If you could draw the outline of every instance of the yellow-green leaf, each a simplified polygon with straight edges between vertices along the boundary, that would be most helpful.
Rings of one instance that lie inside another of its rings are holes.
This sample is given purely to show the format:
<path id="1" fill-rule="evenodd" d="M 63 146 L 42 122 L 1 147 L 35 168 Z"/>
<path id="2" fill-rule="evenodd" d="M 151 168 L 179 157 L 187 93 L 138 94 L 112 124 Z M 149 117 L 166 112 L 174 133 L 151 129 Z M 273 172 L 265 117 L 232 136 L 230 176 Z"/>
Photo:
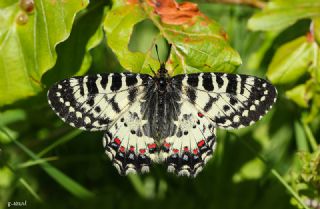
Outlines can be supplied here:
<path id="1" fill-rule="evenodd" d="M 293 24 L 300 19 L 318 17 L 320 16 L 320 0 L 307 0 L 309 1 L 301 0 L 274 0 L 269 2 L 265 8 L 260 12 L 255 14 L 248 22 L 248 27 L 252 30 L 261 30 L 266 31 L 277 30 L 281 30 Z"/>
<path id="2" fill-rule="evenodd" d="M 307 108 L 308 107 L 308 103 L 312 96 L 312 93 L 309 91 L 308 86 L 307 84 L 302 84 L 300 85 L 299 85 L 290 90 L 286 91 L 286 96 L 300 106 L 303 107 Z"/>
<path id="3" fill-rule="evenodd" d="M 267 76 L 273 83 L 277 84 L 281 84 L 290 83 L 295 81 L 301 77 L 307 70 L 309 66 L 312 61 L 313 56 L 312 55 L 313 53 L 312 42 L 308 41 L 306 37 L 303 36 L 281 46 L 277 51 L 270 64 L 267 72 Z"/>

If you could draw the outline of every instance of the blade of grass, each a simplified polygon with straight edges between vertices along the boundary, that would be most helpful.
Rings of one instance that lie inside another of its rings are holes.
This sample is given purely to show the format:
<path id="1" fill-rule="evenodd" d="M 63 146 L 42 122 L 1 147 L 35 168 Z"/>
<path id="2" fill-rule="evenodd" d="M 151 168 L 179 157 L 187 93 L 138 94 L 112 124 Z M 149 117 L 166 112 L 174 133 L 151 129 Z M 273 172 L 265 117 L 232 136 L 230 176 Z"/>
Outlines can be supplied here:
<path id="1" fill-rule="evenodd" d="M 21 177 L 20 176 L 19 181 L 32 195 L 33 196 L 39 201 L 43 201 L 41 199 L 33 189 L 31 186 L 24 178 Z"/>
<path id="2" fill-rule="evenodd" d="M 72 194 L 77 197 L 82 198 L 88 198 L 94 196 L 92 192 L 91 192 L 75 181 L 57 169 L 46 162 L 42 162 L 44 163 L 39 164 L 49 176 L 50 176 L 63 187 Z M 6 131 L 1 128 L 0 129 L 1 131 L 11 138 L 12 141 L 22 150 L 34 160 L 40 160 L 40 158 L 25 146 L 18 141 L 12 138 Z"/>
<path id="3" fill-rule="evenodd" d="M 305 132 L 310 144 L 313 151 L 313 152 L 317 151 L 317 147 L 318 147 L 316 140 L 312 133 L 312 131 L 311 131 L 309 126 L 306 123 L 302 122 L 304 130 L 305 130 Z"/>
<path id="4" fill-rule="evenodd" d="M 65 143 L 70 140 L 72 139 L 81 133 L 83 132 L 80 130 L 75 130 L 62 137 L 58 140 L 53 143 L 49 146 L 47 147 L 37 154 L 38 157 L 42 157 L 43 156 L 51 150 L 60 145 L 61 144 Z"/>
<path id="5" fill-rule="evenodd" d="M 59 158 L 55 156 L 52 157 L 44 158 L 37 160 L 29 161 L 22 163 L 20 163 L 20 164 L 16 166 L 16 168 L 21 169 L 21 168 L 25 168 L 36 165 L 46 162 L 56 160 Z"/>
<path id="6" fill-rule="evenodd" d="M 287 190 L 299 203 L 304 209 L 310 209 L 300 197 L 293 189 L 284 179 L 279 173 L 276 169 L 270 167 L 266 159 L 261 155 L 252 147 L 244 140 L 239 139 L 241 143 L 242 143 L 255 155 L 265 164 L 265 166 L 270 168 L 271 172 L 277 179 Z M 236 137 L 237 137 L 234 133 L 233 135 Z"/>
<path id="7" fill-rule="evenodd" d="M 14 175 L 18 177 L 18 180 L 27 190 L 35 199 L 41 202 L 42 202 L 42 199 L 37 194 L 30 184 L 22 177 L 16 174 L 18 173 L 15 171 L 15 167 L 14 169 L 10 164 L 6 163 L 5 163 L 7 167 Z"/>
<path id="8" fill-rule="evenodd" d="M 296 142 L 298 150 L 299 151 L 304 151 L 308 152 L 310 151 L 309 149 L 308 142 L 304 129 L 299 121 L 294 121 L 294 129 Z"/>

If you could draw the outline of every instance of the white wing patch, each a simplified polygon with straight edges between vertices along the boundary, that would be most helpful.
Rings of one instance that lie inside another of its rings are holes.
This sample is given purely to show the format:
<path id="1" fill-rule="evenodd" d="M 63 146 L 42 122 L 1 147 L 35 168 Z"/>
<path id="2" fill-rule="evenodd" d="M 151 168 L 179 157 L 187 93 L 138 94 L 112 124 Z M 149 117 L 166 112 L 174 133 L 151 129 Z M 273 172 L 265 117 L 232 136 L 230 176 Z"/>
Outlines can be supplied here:
<path id="1" fill-rule="evenodd" d="M 129 173 L 144 173 L 149 171 L 150 165 L 152 161 L 157 161 L 158 155 L 158 149 L 156 144 L 153 138 L 148 137 L 144 135 L 141 124 L 142 124 L 140 109 L 140 102 L 135 102 L 130 108 L 130 109 L 123 114 L 108 131 L 104 136 L 103 141 L 104 147 L 106 153 L 112 161 L 114 166 L 116 167 L 120 174 L 125 175 Z"/>
<path id="2" fill-rule="evenodd" d="M 211 158 L 216 146 L 215 131 L 212 121 L 205 117 L 202 113 L 197 111 L 195 107 L 189 101 L 183 100 L 181 107 L 181 113 L 178 118 L 177 124 L 177 129 L 175 134 L 167 138 L 163 141 L 160 153 L 160 158 L 166 163 L 168 172 L 177 173 L 175 174 L 195 177 L 203 168 L 207 161 Z"/>

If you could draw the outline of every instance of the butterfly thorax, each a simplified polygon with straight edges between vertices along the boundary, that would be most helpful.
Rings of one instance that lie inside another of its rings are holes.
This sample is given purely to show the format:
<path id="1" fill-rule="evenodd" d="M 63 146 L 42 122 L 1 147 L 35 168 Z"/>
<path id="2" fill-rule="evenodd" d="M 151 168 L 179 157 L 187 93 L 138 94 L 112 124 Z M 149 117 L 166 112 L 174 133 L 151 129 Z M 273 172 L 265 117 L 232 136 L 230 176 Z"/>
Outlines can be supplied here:
<path id="1" fill-rule="evenodd" d="M 172 135 L 176 129 L 176 125 L 173 122 L 177 120 L 176 111 L 180 109 L 178 103 L 180 98 L 177 90 L 172 83 L 172 78 L 168 74 L 163 63 L 160 68 L 149 84 L 149 89 L 145 96 L 145 101 L 150 101 L 142 105 L 142 111 L 146 111 L 142 118 L 148 119 L 149 123 L 143 126 L 144 134 L 153 138 L 160 140 Z"/>

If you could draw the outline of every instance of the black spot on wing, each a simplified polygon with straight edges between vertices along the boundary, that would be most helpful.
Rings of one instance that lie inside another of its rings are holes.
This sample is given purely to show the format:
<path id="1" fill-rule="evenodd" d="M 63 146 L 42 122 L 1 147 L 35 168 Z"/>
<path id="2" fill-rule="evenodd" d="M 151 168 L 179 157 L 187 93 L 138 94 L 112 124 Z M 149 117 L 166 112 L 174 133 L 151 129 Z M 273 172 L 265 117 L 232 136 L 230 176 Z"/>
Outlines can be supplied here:
<path id="1" fill-rule="evenodd" d="M 95 110 L 97 113 L 101 112 L 101 110 L 100 106 L 96 106 L 95 109 Z"/>
<path id="2" fill-rule="evenodd" d="M 225 123 L 226 122 L 226 118 L 224 117 L 217 117 L 215 120 L 216 123 L 221 124 Z"/>
<path id="3" fill-rule="evenodd" d="M 81 97 L 82 96 L 84 96 L 83 81 L 83 77 L 79 77 L 78 80 L 79 89 Z"/>
<path id="4" fill-rule="evenodd" d="M 240 84 L 241 82 L 240 89 L 240 94 L 243 94 L 244 92 L 246 81 L 246 80 L 248 76 L 244 75 L 241 75 L 241 80 Z"/>
<path id="5" fill-rule="evenodd" d="M 117 102 L 115 102 L 115 96 L 113 96 L 109 101 L 110 105 L 111 103 L 112 108 L 115 112 L 120 113 L 121 110 L 120 109 Z"/>
<path id="6" fill-rule="evenodd" d="M 90 94 L 96 94 L 98 93 L 98 89 L 96 84 L 97 76 L 98 75 L 91 75 L 87 77 L 87 81 L 86 83 L 89 95 Z"/>
<path id="7" fill-rule="evenodd" d="M 86 103 L 91 106 L 95 105 L 94 104 L 94 97 L 90 97 L 87 101 Z"/>
<path id="8" fill-rule="evenodd" d="M 134 74 L 127 74 L 126 77 L 126 84 L 127 86 L 131 86 L 135 85 L 138 81 L 136 77 L 138 75 Z"/>
<path id="9" fill-rule="evenodd" d="M 219 88 L 221 88 L 224 82 L 221 76 L 223 74 L 216 74 L 216 81 L 217 83 Z"/>
<path id="10" fill-rule="evenodd" d="M 210 96 L 209 100 L 206 104 L 204 108 L 204 111 L 207 112 L 212 108 L 213 103 L 217 101 L 217 98 L 214 98 Z"/>
<path id="11" fill-rule="evenodd" d="M 232 96 L 230 96 L 229 99 L 230 104 L 233 105 L 237 104 L 238 102 L 238 100 Z"/>
<path id="12" fill-rule="evenodd" d="M 227 74 L 228 84 L 226 89 L 227 93 L 234 94 L 236 94 L 237 86 L 237 82 L 236 75 L 231 74 Z"/>
<path id="13" fill-rule="evenodd" d="M 191 103 L 194 104 L 196 99 L 196 91 L 192 88 L 188 87 L 186 90 L 186 93 Z"/>
<path id="14" fill-rule="evenodd" d="M 136 101 L 135 100 L 137 95 L 138 89 L 135 87 L 131 88 L 130 87 L 128 94 L 129 92 L 128 99 L 130 102 Z"/>
<path id="15" fill-rule="evenodd" d="M 121 74 L 115 73 L 114 73 L 112 77 L 112 81 L 111 88 L 109 88 L 113 91 L 116 91 L 120 89 L 122 85 L 122 81 L 121 78 L 122 78 Z"/>
<path id="16" fill-rule="evenodd" d="M 214 88 L 213 84 L 212 77 L 211 73 L 205 73 L 203 76 L 203 82 L 202 84 L 204 89 L 208 91 L 212 91 Z"/>
<path id="17" fill-rule="evenodd" d="M 224 111 L 226 111 L 230 110 L 230 106 L 228 105 L 224 105 L 223 108 Z"/>
<path id="18" fill-rule="evenodd" d="M 198 85 L 199 79 L 197 74 L 193 74 L 195 75 L 188 75 L 187 82 L 190 86 L 195 87 L 199 86 Z"/>
<path id="19" fill-rule="evenodd" d="M 103 89 L 104 88 L 105 89 L 108 82 L 108 79 L 110 74 L 101 74 L 102 79 L 101 79 L 100 83 Z"/>

